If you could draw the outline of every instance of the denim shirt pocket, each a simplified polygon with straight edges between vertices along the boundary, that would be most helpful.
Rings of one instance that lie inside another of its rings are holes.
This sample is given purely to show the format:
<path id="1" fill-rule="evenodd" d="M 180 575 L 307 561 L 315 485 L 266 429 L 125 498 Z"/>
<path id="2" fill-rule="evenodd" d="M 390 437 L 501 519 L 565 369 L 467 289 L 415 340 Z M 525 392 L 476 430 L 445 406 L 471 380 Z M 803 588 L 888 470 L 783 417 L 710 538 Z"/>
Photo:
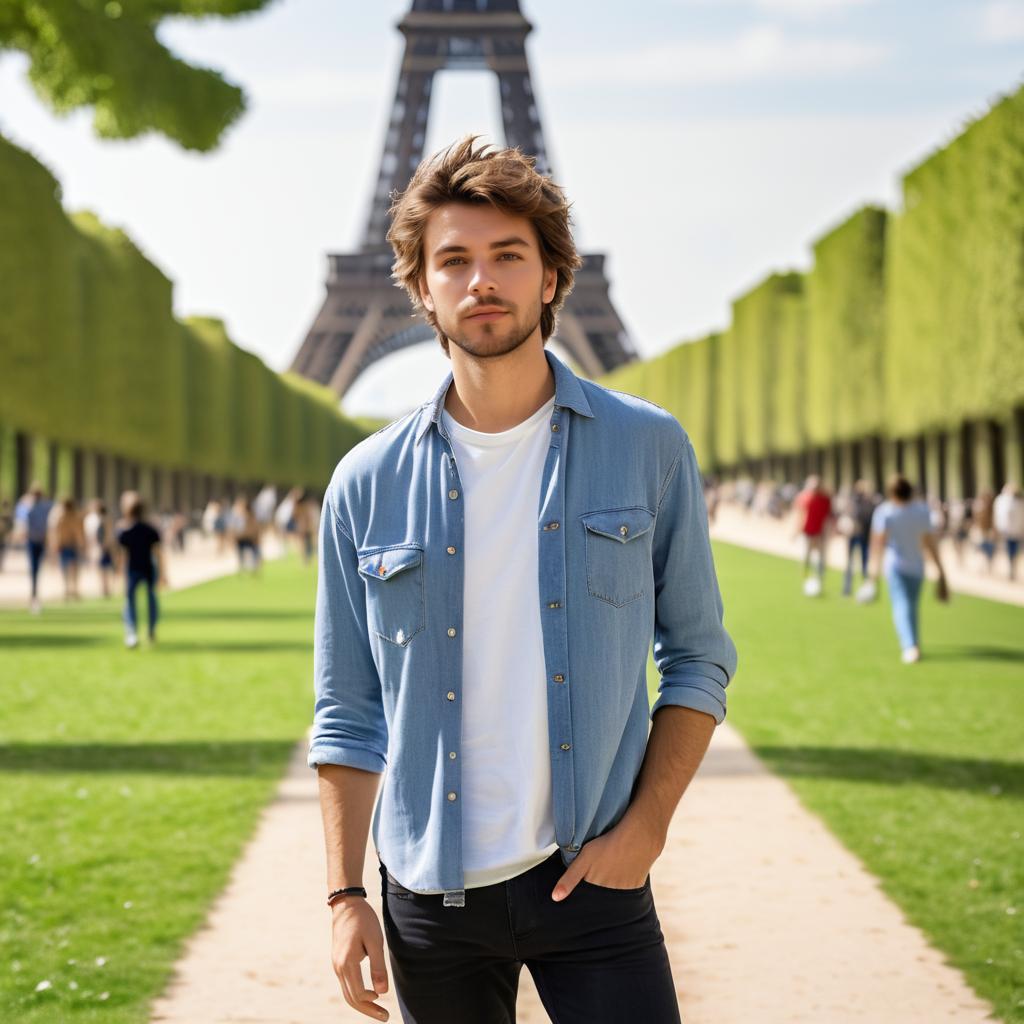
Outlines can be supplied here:
<path id="1" fill-rule="evenodd" d="M 358 550 L 358 572 L 366 582 L 367 622 L 370 629 L 380 638 L 402 647 L 407 646 L 413 637 L 425 627 L 425 600 L 423 574 L 423 550 L 417 544 L 401 544 Z"/>
<path id="2" fill-rule="evenodd" d="M 580 518 L 585 526 L 586 559 L 588 590 L 591 595 L 616 607 L 621 607 L 643 596 L 653 574 L 650 536 L 643 540 L 653 527 L 655 514 L 642 505 L 618 509 L 598 510 L 583 514 Z"/>

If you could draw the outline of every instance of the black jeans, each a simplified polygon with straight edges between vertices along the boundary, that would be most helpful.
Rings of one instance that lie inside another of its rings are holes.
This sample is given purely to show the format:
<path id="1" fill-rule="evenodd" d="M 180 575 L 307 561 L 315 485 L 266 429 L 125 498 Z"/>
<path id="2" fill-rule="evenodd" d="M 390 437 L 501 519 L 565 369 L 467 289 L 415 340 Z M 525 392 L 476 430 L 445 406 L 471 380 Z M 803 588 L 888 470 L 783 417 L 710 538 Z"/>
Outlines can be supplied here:
<path id="1" fill-rule="evenodd" d="M 466 890 L 465 907 L 442 907 L 443 895 L 420 895 L 405 888 L 380 864 L 384 926 L 395 991 L 406 1024 L 514 1024 L 519 974 L 524 963 L 528 967 L 546 1011 L 555 1024 L 680 1024 L 678 1004 L 668 957 L 648 878 L 640 889 L 618 890 L 580 881 L 569 896 L 557 903 L 549 895 L 565 869 L 557 849 L 546 861 L 507 881 Z"/>

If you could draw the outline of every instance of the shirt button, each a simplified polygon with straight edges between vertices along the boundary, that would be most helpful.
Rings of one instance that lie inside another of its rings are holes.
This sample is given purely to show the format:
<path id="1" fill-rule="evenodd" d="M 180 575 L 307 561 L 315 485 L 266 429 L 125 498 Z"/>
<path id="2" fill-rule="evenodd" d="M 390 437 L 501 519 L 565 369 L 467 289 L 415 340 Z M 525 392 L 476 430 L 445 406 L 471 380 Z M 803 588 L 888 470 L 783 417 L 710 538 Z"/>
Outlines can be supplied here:
<path id="1" fill-rule="evenodd" d="M 457 797 L 456 792 L 449 792 L 447 795 L 447 799 L 450 801 L 455 801 Z"/>
<path id="2" fill-rule="evenodd" d="M 553 423 L 552 422 L 551 427 L 552 432 L 558 432 L 560 428 L 558 423 Z"/>
<path id="3" fill-rule="evenodd" d="M 560 683 L 564 682 L 564 674 L 556 674 L 552 677 L 554 681 Z"/>
<path id="4" fill-rule="evenodd" d="M 454 701 L 456 696 L 455 691 L 448 691 L 447 696 L 448 701 Z"/>
<path id="5" fill-rule="evenodd" d="M 569 750 L 571 747 L 571 745 L 567 743 L 563 743 L 562 745 L 561 743 L 561 749 L 565 751 Z"/>
<path id="6" fill-rule="evenodd" d="M 459 493 L 457 489 L 451 489 L 448 493 L 449 498 L 454 500 L 458 497 Z"/>
<path id="7" fill-rule="evenodd" d="M 621 525 L 619 529 L 620 535 L 625 536 L 628 532 L 628 527 L 625 525 Z"/>
<path id="8" fill-rule="evenodd" d="M 545 525 L 544 530 L 556 530 L 559 528 L 559 524 L 556 520 Z"/>
<path id="9" fill-rule="evenodd" d="M 448 546 L 446 550 L 449 555 L 452 555 L 456 553 L 456 548 L 453 546 Z"/>
<path id="10" fill-rule="evenodd" d="M 455 760 L 457 755 L 455 751 L 451 751 L 448 755 L 450 759 Z"/>
<path id="11" fill-rule="evenodd" d="M 456 637 L 456 629 L 453 627 L 449 627 L 447 630 L 447 635 L 450 637 Z"/>
<path id="12" fill-rule="evenodd" d="M 561 607 L 561 603 L 556 601 L 557 602 L 552 602 L 548 603 L 548 607 L 551 608 L 557 608 Z"/>

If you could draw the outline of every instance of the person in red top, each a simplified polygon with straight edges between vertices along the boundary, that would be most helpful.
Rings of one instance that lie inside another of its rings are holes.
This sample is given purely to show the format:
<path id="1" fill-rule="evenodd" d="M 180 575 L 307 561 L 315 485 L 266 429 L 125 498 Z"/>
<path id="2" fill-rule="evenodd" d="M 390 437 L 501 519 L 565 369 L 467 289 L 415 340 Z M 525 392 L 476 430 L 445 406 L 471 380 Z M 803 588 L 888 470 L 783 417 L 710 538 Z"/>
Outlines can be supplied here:
<path id="1" fill-rule="evenodd" d="M 827 541 L 832 525 L 833 515 L 832 502 L 828 491 L 823 487 L 819 476 L 813 474 L 807 478 L 803 489 L 796 497 L 794 502 L 797 518 L 797 526 L 793 535 L 803 534 L 805 546 L 803 568 L 804 581 L 808 578 L 812 553 L 817 553 L 817 566 L 818 586 L 814 593 L 819 593 L 823 590 Z"/>

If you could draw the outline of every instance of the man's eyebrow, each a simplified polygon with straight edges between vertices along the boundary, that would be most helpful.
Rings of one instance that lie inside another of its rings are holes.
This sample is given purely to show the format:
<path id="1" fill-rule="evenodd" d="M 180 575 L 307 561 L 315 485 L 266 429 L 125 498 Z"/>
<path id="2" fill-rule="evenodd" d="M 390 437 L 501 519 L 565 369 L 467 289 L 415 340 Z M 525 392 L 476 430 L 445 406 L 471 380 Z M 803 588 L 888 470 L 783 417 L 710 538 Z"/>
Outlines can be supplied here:
<path id="1" fill-rule="evenodd" d="M 529 247 L 529 243 L 525 240 L 518 236 L 510 236 L 510 237 L 493 242 L 489 245 L 491 249 L 504 248 L 515 246 L 520 246 Z M 453 244 L 438 248 L 434 253 L 434 256 L 450 253 L 463 253 L 469 250 L 464 246 Z"/>

